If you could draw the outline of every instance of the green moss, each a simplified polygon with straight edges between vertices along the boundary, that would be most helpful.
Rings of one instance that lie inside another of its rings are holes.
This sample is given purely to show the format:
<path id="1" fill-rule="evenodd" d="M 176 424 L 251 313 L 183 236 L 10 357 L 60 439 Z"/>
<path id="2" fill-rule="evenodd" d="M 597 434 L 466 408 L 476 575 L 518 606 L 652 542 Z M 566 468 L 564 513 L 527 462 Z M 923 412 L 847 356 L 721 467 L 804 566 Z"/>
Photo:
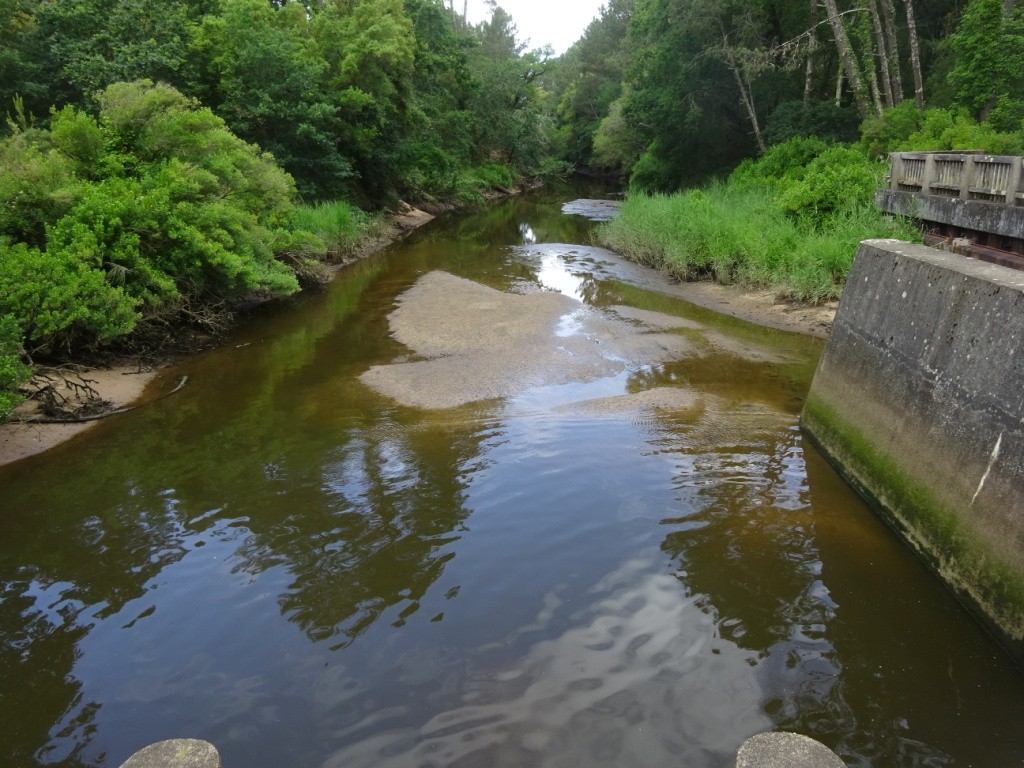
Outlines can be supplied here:
<path id="1" fill-rule="evenodd" d="M 910 476 L 895 458 L 882 451 L 859 429 L 842 418 L 836 410 L 812 393 L 806 400 L 802 421 L 805 430 L 844 476 L 923 557 L 928 563 L 1010 646 L 1011 652 L 1024 659 L 1024 574 L 1001 559 L 964 523 L 962 515 L 931 488 Z"/>

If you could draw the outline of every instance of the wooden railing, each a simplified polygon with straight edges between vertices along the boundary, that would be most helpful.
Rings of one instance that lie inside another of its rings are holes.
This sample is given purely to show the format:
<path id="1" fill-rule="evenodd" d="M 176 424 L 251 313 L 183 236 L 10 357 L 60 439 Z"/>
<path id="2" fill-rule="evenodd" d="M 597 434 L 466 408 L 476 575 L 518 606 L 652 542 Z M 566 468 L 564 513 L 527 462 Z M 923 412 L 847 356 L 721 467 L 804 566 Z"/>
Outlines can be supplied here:
<path id="1" fill-rule="evenodd" d="M 889 189 L 914 193 L 984 201 L 1015 206 L 1024 205 L 1024 192 L 1022 188 L 1022 157 L 986 155 L 980 152 L 905 152 L 892 154 L 889 178 Z"/>

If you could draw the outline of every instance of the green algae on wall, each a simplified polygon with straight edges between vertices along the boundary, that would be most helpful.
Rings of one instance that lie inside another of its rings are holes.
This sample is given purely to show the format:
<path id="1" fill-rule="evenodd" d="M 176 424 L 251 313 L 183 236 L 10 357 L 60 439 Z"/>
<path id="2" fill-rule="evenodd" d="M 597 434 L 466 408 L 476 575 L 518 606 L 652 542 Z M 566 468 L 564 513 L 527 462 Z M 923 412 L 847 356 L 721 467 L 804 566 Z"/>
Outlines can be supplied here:
<path id="1" fill-rule="evenodd" d="M 957 512 L 926 484 L 916 480 L 901 468 L 898 459 L 881 450 L 856 426 L 847 422 L 817 396 L 809 396 L 800 423 L 815 445 L 894 530 L 909 544 L 993 633 L 999 637 L 1018 660 L 1024 659 L 1024 576 L 997 558 L 963 523 Z"/>
<path id="2" fill-rule="evenodd" d="M 1024 274 L 898 241 L 867 241 L 861 245 L 828 342 L 818 366 L 802 415 L 802 426 L 822 452 L 1003 643 L 1018 662 L 1024 663 L 1024 400 L 1019 395 L 1024 372 Z"/>

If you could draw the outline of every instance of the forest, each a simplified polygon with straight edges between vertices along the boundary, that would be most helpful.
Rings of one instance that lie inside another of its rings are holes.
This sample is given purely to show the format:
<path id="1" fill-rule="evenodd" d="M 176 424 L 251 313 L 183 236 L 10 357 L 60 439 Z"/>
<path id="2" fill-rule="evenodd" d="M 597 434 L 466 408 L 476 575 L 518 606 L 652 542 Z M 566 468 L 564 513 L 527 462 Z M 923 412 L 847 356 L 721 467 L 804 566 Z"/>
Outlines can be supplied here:
<path id="1" fill-rule="evenodd" d="M 882 234 L 915 237 L 905 224 L 883 220 L 869 204 L 889 150 L 958 148 L 1010 154 L 1024 150 L 1024 12 L 1015 0 L 869 0 L 865 1 L 612 0 L 563 56 L 525 46 L 510 15 L 493 2 L 489 20 L 473 25 L 448 0 L 0 0 L 0 103 L 6 116 L 0 141 L 0 420 L 16 405 L 33 362 L 74 360 L 163 328 L 208 322 L 242 304 L 291 293 L 323 273 L 318 265 L 359 238 L 374 216 L 403 200 L 480 202 L 482 191 L 576 171 L 622 180 L 631 192 L 620 217 L 600 232 L 601 240 L 627 255 L 679 275 L 769 285 L 796 299 L 814 301 L 838 295 L 857 240 Z"/>

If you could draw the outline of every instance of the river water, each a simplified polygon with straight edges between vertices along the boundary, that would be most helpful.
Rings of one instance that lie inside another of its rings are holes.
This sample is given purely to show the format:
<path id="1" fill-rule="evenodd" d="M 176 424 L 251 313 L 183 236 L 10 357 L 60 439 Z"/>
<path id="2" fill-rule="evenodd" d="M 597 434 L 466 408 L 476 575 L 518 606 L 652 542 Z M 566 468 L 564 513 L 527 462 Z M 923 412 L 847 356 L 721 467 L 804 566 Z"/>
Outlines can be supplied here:
<path id="1" fill-rule="evenodd" d="M 1019 766 L 1024 755 L 1024 676 L 802 438 L 796 421 L 822 345 L 815 339 L 759 328 L 688 305 L 651 277 L 588 245 L 593 224 L 559 209 L 570 190 L 555 190 L 433 223 L 383 253 L 345 269 L 327 291 L 263 309 L 223 345 L 162 374 L 157 390 L 190 376 L 182 392 L 117 418 L 41 456 L 0 469 L 0 766 L 116 766 L 148 742 L 177 737 L 206 738 L 218 746 L 226 768 L 446 766 L 731 766 L 739 743 L 760 730 L 789 729 L 820 739 L 852 766 Z M 585 302 L 592 314 L 637 326 L 652 318 L 700 352 L 653 364 L 619 359 L 615 371 L 577 383 L 540 379 L 507 395 L 443 408 L 404 407 L 359 379 L 372 367 L 419 359 L 391 335 L 388 316 L 410 287 L 437 270 L 521 297 L 552 290 Z M 643 399 L 652 391 L 686 393 L 678 403 Z"/>

